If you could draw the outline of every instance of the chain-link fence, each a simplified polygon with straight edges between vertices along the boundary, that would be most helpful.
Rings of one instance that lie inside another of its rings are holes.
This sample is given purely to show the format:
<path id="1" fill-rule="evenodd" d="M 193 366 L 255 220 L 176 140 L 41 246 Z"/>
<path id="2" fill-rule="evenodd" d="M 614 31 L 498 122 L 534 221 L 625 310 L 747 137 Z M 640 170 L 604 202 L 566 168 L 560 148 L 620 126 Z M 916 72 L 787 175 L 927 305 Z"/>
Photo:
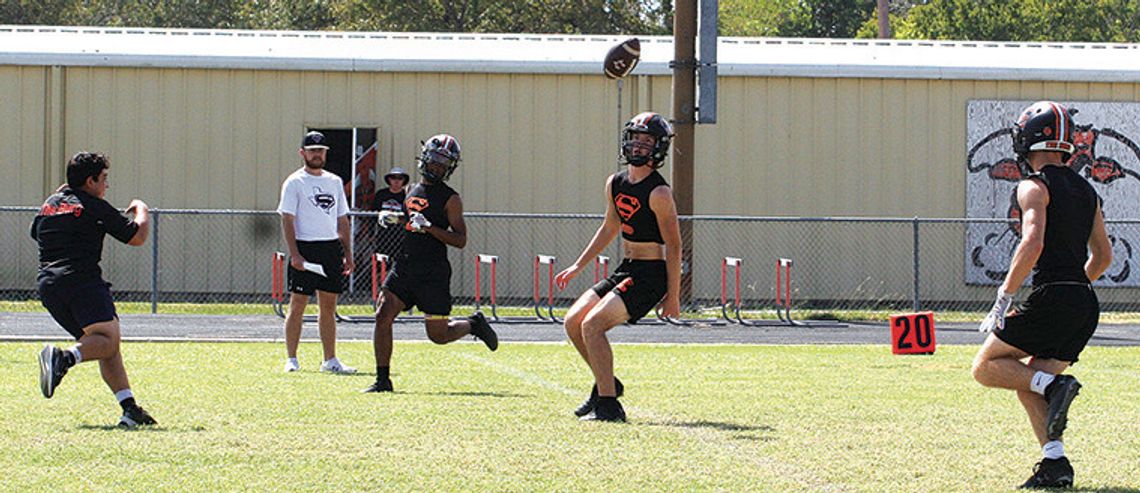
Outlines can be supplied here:
<path id="1" fill-rule="evenodd" d="M 692 281 L 685 289 L 687 312 L 718 310 L 726 290 L 729 301 L 735 297 L 735 275 L 739 269 L 741 306 L 748 311 L 773 307 L 778 257 L 792 259 L 790 296 L 793 308 L 830 310 L 917 309 L 980 311 L 991 305 L 995 288 L 1003 276 L 1017 238 L 1008 221 L 992 219 L 814 218 L 695 216 L 682 218 L 682 232 L 693 240 L 686 268 Z M 164 303 L 243 303 L 270 305 L 274 252 L 285 251 L 278 215 L 271 211 L 152 210 L 152 238 L 144 247 L 129 247 L 112 240 L 106 241 L 102 267 L 117 300 L 150 302 L 159 313 Z M 478 254 L 495 255 L 495 293 L 499 306 L 533 306 L 536 292 L 545 300 L 548 295 L 550 275 L 573 263 L 601 223 L 600 215 L 466 213 L 468 244 L 464 250 L 448 248 L 453 270 L 451 289 L 457 304 L 474 303 Z M 0 239 L 10 260 L 0 263 L 0 300 L 35 300 L 36 246 L 27 234 L 35 208 L 0 207 L 0 228 L 11 233 Z M 355 271 L 347 281 L 341 304 L 370 304 L 372 296 L 371 255 L 396 252 L 403 233 L 397 228 L 380 228 L 373 212 L 353 212 Z M 1140 220 L 1109 220 L 1115 259 L 1098 291 L 1106 311 L 1140 311 L 1140 279 L 1132 271 L 1132 238 L 1140 237 Z M 566 307 L 595 280 L 594 267 L 588 267 L 563 291 L 553 293 L 555 307 Z M 480 275 L 482 304 L 489 303 L 491 266 L 484 264 Z M 619 240 L 602 252 L 613 261 L 597 270 L 614 269 L 621 257 Z M 555 266 L 536 265 L 535 255 L 556 256 Z M 724 265 L 724 257 L 741 258 L 739 265 Z"/>

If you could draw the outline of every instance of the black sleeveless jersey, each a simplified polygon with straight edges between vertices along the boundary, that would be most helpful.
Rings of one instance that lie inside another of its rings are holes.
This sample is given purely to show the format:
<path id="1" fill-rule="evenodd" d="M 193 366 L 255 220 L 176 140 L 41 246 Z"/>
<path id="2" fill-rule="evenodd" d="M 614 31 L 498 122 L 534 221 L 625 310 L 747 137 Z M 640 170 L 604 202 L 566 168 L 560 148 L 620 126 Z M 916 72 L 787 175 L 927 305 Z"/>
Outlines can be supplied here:
<path id="1" fill-rule="evenodd" d="M 445 205 L 452 196 L 458 193 L 444 182 L 430 185 L 420 183 L 412 187 L 405 200 L 405 208 L 408 215 L 418 212 L 424 215 L 433 226 L 448 229 L 450 225 L 445 209 Z M 446 244 L 427 233 L 418 233 L 411 231 L 409 222 L 405 227 L 404 240 L 399 258 L 415 263 L 424 262 L 447 261 Z"/>
<path id="2" fill-rule="evenodd" d="M 1039 172 L 1032 175 L 1028 179 L 1039 179 L 1045 184 L 1049 192 L 1049 204 L 1046 209 L 1046 224 L 1043 250 L 1034 268 L 1033 287 L 1055 282 L 1088 282 L 1084 267 L 1088 257 L 1087 245 L 1095 219 L 1095 212 L 1101 200 L 1087 181 L 1068 166 L 1046 166 Z"/>
<path id="3" fill-rule="evenodd" d="M 664 243 L 657 221 L 656 216 L 650 207 L 650 195 L 653 190 L 662 185 L 668 185 L 664 178 L 655 170 L 643 180 L 635 184 L 630 182 L 627 169 L 613 175 L 610 182 L 611 195 L 615 208 L 621 221 L 621 229 L 623 239 L 636 242 L 652 242 L 660 244 Z"/>

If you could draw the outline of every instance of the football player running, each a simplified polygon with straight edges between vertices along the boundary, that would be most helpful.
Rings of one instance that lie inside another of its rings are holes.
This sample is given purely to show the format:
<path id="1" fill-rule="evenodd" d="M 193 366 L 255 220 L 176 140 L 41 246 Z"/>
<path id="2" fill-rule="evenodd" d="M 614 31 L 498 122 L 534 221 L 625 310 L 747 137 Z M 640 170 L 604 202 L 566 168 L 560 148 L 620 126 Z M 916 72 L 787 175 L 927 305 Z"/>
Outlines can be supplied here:
<path id="1" fill-rule="evenodd" d="M 120 324 L 110 292 L 111 284 L 103 280 L 100 264 L 104 238 L 108 234 L 124 244 L 141 247 L 148 237 L 150 226 L 148 206 L 140 200 L 132 200 L 126 210 L 134 219 L 124 216 L 104 199 L 109 183 L 109 160 L 101 153 L 79 152 L 69 161 L 66 168 L 67 183 L 46 199 L 32 224 L 30 233 L 39 245 L 38 292 L 42 303 L 57 322 L 77 340 L 77 344 L 66 351 L 49 344 L 39 354 L 41 390 L 45 398 L 51 398 L 62 379 L 71 368 L 85 361 L 98 361 L 103 380 L 115 396 L 123 410 L 118 426 L 129 428 L 156 424 L 156 420 L 135 402 L 120 350 Z"/>
<path id="2" fill-rule="evenodd" d="M 450 290 L 451 268 L 447 255 L 447 246 L 463 249 L 467 241 L 467 230 L 463 216 L 463 205 L 459 194 L 445 183 L 459 165 L 461 151 L 458 139 L 446 134 L 438 134 L 423 143 L 418 165 L 422 180 L 408 191 L 405 206 L 408 216 L 404 226 L 404 240 L 383 285 L 380 301 L 376 312 L 373 343 L 376 366 L 376 381 L 363 392 L 390 392 L 394 389 L 390 377 L 390 363 L 393 347 L 392 325 L 399 312 L 416 305 L 425 315 L 424 320 L 428 338 L 436 344 L 447 344 L 469 334 L 481 340 L 492 352 L 498 348 L 498 337 L 481 312 L 459 320 L 448 320 L 453 305 Z"/>
<path id="3" fill-rule="evenodd" d="M 973 377 L 984 386 L 1015 390 L 1042 448 L 1043 457 L 1022 488 L 1065 487 L 1073 484 L 1074 472 L 1063 450 L 1062 435 L 1066 427 L 1069 406 L 1081 387 L 1075 377 L 1061 373 L 1074 363 L 1099 324 L 1099 302 L 1090 284 L 1101 276 L 1111 263 L 1111 245 L 1107 235 L 1102 210 L 1102 201 L 1085 179 L 1065 164 L 1074 151 L 1071 136 L 1073 125 L 1070 111 L 1055 102 L 1041 101 L 1024 109 L 1012 130 L 1013 148 L 1026 176 L 1017 186 L 1016 192 L 1021 224 L 1021 238 L 991 311 L 978 330 L 990 333 L 973 362 Z M 1032 271 L 1032 290 L 1023 304 L 1009 312 L 1015 293 Z"/>
<path id="4" fill-rule="evenodd" d="M 612 351 L 606 335 L 607 331 L 622 323 L 635 323 L 656 306 L 662 303 L 662 315 L 668 317 L 679 317 L 679 303 L 681 267 L 681 238 L 676 208 L 671 189 L 658 170 L 664 163 L 673 133 L 671 124 L 659 114 L 646 112 L 635 116 L 624 126 L 620 159 L 627 165 L 626 169 L 612 175 L 605 182 L 606 211 L 601 225 L 585 249 L 573 264 L 557 274 L 555 281 L 561 290 L 621 233 L 623 260 L 612 275 L 583 293 L 569 309 L 564 322 L 565 330 L 575 348 L 591 369 L 596 383 L 588 398 L 574 413 L 583 420 L 626 421 L 626 415 L 618 399 L 623 392 L 623 385 L 614 375 Z"/>

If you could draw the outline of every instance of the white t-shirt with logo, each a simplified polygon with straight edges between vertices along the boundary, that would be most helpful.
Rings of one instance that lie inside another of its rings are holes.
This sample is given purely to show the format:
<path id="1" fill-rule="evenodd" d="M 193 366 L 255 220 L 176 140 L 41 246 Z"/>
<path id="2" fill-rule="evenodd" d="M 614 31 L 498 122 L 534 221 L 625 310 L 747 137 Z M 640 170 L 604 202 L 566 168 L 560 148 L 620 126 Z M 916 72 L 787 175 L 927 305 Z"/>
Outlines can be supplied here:
<path id="1" fill-rule="evenodd" d="M 289 176 L 282 185 L 281 197 L 277 212 L 281 214 L 292 214 L 295 218 L 296 241 L 325 241 L 338 239 L 337 230 L 338 217 L 348 215 L 348 206 L 341 178 L 333 173 L 323 170 L 319 176 L 311 175 L 303 167 Z"/>

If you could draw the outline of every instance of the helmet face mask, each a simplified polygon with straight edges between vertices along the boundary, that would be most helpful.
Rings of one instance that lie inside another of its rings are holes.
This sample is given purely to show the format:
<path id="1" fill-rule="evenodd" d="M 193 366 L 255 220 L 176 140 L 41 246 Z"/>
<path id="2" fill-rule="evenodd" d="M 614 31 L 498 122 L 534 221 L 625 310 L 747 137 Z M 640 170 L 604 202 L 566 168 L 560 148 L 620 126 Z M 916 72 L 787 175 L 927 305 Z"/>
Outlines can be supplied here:
<path id="1" fill-rule="evenodd" d="M 1023 110 L 1012 128 L 1012 147 L 1022 167 L 1027 167 L 1028 153 L 1036 151 L 1064 153 L 1066 162 L 1075 151 L 1072 136 L 1073 128 L 1072 111 L 1057 103 L 1050 101 L 1039 101 Z"/>
<path id="2" fill-rule="evenodd" d="M 660 168 L 663 164 L 668 152 L 672 136 L 674 135 L 672 126 L 666 119 L 657 113 L 645 112 L 635 116 L 628 121 L 623 129 L 621 150 L 622 162 L 636 167 L 649 164 L 654 168 Z M 637 139 L 635 134 L 646 134 L 652 136 L 654 141 L 651 152 L 647 155 L 635 155 L 634 149 L 647 145 Z"/>
<path id="3" fill-rule="evenodd" d="M 447 134 L 438 134 L 424 141 L 418 161 L 418 169 L 422 176 L 433 182 L 442 182 L 447 180 L 458 166 L 460 159 L 461 150 L 458 140 Z M 446 170 L 439 174 L 434 173 L 429 169 L 429 165 L 442 165 Z"/>

